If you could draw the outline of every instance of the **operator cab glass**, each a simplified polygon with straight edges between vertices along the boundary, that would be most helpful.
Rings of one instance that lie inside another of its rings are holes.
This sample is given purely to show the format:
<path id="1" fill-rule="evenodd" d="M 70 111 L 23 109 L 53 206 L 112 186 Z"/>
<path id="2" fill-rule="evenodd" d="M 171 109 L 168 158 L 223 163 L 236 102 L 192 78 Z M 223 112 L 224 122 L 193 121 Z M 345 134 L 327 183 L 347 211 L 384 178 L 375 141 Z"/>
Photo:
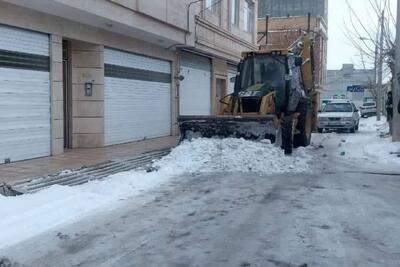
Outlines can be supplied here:
<path id="1" fill-rule="evenodd" d="M 241 90 L 239 93 L 239 97 L 261 97 L 276 89 L 285 88 L 286 62 L 286 56 L 266 54 L 261 54 L 250 57 L 244 60 L 241 75 L 240 74 L 241 79 L 240 84 Z"/>
<path id="2" fill-rule="evenodd" d="M 353 108 L 351 104 L 349 103 L 329 103 L 324 107 L 323 112 L 353 112 Z"/>

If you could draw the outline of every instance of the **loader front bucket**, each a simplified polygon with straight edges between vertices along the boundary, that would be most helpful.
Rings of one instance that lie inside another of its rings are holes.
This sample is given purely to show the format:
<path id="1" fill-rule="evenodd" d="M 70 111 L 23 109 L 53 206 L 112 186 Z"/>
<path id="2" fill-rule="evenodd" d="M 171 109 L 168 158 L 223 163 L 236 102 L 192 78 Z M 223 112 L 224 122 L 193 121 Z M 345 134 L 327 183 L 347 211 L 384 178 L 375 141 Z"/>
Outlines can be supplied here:
<path id="1" fill-rule="evenodd" d="M 220 116 L 179 116 L 178 120 L 181 136 L 181 140 L 201 137 L 210 138 L 215 137 L 228 138 L 226 137 L 242 138 L 252 140 L 270 139 L 272 143 L 275 143 L 277 131 L 275 116 L 271 115 L 238 116 L 218 115 Z"/>

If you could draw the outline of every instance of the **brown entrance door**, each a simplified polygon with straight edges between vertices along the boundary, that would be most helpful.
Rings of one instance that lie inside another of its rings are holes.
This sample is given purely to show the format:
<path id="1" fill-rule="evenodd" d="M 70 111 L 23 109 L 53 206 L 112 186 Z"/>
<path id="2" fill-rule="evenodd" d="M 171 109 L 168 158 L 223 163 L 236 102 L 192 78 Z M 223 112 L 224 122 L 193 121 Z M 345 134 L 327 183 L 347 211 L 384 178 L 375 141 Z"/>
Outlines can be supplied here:
<path id="1" fill-rule="evenodd" d="M 221 107 L 221 103 L 220 100 L 225 96 L 226 96 L 227 89 L 226 88 L 227 83 L 226 82 L 226 78 L 217 78 L 216 81 L 216 87 L 215 106 L 215 114 L 220 114 Z"/>

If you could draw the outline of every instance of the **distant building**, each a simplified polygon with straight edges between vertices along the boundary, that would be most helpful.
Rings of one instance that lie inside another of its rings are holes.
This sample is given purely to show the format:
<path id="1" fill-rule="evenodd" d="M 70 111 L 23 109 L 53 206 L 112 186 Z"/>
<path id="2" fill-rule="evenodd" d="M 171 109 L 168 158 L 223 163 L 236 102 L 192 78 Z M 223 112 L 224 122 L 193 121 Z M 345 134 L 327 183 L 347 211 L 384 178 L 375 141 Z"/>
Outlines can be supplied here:
<path id="1" fill-rule="evenodd" d="M 328 0 L 258 0 L 258 17 L 261 18 L 265 17 L 267 14 L 273 17 L 299 16 L 306 16 L 310 12 L 312 16 L 319 16 L 323 17 L 325 21 L 328 21 Z"/>
<path id="2" fill-rule="evenodd" d="M 354 101 L 357 105 L 361 105 L 365 98 L 373 97 L 370 90 L 374 82 L 374 69 L 355 69 L 353 64 L 344 64 L 340 70 L 327 70 L 327 82 L 322 93 L 321 99 L 342 98 L 346 98 Z M 364 89 L 360 91 L 358 88 Z"/>

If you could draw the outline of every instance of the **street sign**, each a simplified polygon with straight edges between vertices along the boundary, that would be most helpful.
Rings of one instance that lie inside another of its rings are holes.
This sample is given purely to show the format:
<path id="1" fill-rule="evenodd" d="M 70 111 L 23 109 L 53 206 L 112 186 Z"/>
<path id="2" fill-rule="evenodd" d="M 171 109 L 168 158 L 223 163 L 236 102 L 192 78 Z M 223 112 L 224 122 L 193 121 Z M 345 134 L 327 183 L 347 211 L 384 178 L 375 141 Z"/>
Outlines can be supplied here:
<path id="1" fill-rule="evenodd" d="M 346 99 L 346 95 L 344 94 L 336 94 L 331 97 L 334 99 Z"/>
<path id="2" fill-rule="evenodd" d="M 359 85 L 351 85 L 353 86 L 348 86 L 347 89 L 348 92 L 364 92 L 365 89 L 363 89 L 365 88 Z"/>

